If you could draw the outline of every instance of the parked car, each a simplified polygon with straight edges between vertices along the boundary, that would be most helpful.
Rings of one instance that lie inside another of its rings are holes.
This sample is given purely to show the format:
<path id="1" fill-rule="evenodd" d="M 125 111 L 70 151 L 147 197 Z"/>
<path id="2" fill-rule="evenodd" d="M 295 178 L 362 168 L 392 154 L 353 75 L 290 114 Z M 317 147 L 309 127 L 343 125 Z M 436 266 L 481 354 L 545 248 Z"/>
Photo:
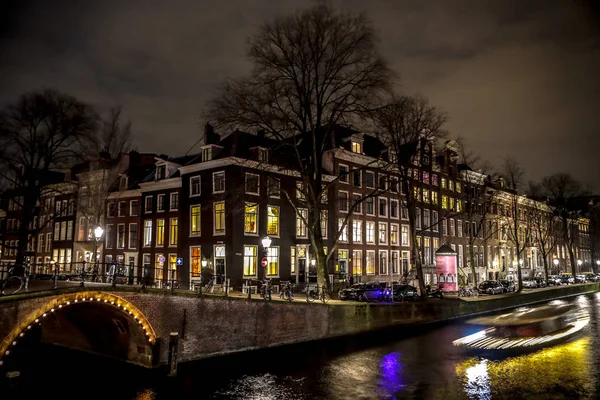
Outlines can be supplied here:
<path id="1" fill-rule="evenodd" d="M 539 288 L 542 288 L 547 286 L 546 280 L 540 277 L 536 277 L 532 279 L 534 279 L 536 280 Z"/>
<path id="2" fill-rule="evenodd" d="M 499 281 L 493 280 L 487 280 L 483 282 L 478 286 L 478 288 L 480 293 L 491 294 L 496 294 L 503 293 L 504 291 L 504 287 Z"/>
<path id="3" fill-rule="evenodd" d="M 575 281 L 572 275 L 561 275 L 560 278 L 562 284 L 565 285 L 570 284 L 574 284 L 575 282 Z"/>
<path id="4" fill-rule="evenodd" d="M 364 284 L 360 289 L 357 290 L 357 301 L 382 301 L 384 297 L 384 292 L 386 285 L 385 283 L 373 282 Z"/>
<path id="5" fill-rule="evenodd" d="M 417 300 L 419 297 L 418 293 L 417 288 L 410 285 L 401 285 L 393 287 L 393 300 L 396 301 Z"/>
<path id="6" fill-rule="evenodd" d="M 365 284 L 363 283 L 357 283 L 347 288 L 341 289 L 338 294 L 339 299 L 342 300 L 358 300 L 358 295 Z"/>
<path id="7" fill-rule="evenodd" d="M 559 286 L 563 284 L 562 281 L 561 277 L 554 275 L 549 275 L 548 278 L 547 284 L 550 285 L 555 286 Z"/>
<path id="8" fill-rule="evenodd" d="M 598 281 L 598 275 L 593 273 L 590 273 L 585 275 L 585 280 L 588 282 L 594 282 Z"/>
<path id="9" fill-rule="evenodd" d="M 535 278 L 527 277 L 522 279 L 524 288 L 538 288 L 538 283 L 536 279 Z"/>
<path id="10" fill-rule="evenodd" d="M 577 275 L 575 278 L 575 283 L 585 283 L 585 276 L 583 275 Z"/>
<path id="11" fill-rule="evenodd" d="M 505 293 L 514 292 L 516 291 L 516 287 L 514 283 L 514 281 L 508 280 L 499 280 L 503 287 L 503 292 Z"/>

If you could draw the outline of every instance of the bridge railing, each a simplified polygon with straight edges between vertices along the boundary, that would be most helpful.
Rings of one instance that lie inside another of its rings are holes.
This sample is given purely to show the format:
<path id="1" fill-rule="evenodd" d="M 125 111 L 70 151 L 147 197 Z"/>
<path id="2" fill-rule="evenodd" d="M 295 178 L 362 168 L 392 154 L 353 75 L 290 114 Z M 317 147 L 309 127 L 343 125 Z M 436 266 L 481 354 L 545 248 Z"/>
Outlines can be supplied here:
<path id="1" fill-rule="evenodd" d="M 179 272 L 176 268 L 156 267 L 148 265 L 125 265 L 117 263 L 94 263 L 83 262 L 79 263 L 70 263 L 66 266 L 58 263 L 36 264 L 32 263 L 19 266 L 12 263 L 0 263 L 0 291 L 4 295 L 55 289 L 72 286 L 90 286 L 110 284 L 114 286 L 135 286 L 169 290 L 186 290 L 201 292 L 204 287 L 204 292 L 228 294 L 231 288 L 230 281 L 227 277 L 219 275 L 199 275 L 196 280 L 184 279 L 178 276 Z"/>

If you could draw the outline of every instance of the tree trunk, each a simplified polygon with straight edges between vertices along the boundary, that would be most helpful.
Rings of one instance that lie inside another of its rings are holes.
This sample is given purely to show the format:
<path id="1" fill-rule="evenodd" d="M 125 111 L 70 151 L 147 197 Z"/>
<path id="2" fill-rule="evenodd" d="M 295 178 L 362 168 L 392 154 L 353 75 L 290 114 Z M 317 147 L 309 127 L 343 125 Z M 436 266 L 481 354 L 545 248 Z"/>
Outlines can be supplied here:
<path id="1" fill-rule="evenodd" d="M 577 274 L 576 267 L 576 262 L 572 246 L 572 244 L 567 244 L 567 246 L 569 254 L 569 258 L 571 262 L 571 270 L 573 278 L 575 278 Z"/>
<path id="2" fill-rule="evenodd" d="M 420 290 L 422 300 L 427 300 L 427 292 L 426 285 L 424 280 L 423 269 L 421 260 L 421 256 L 420 249 L 417 243 L 417 237 L 415 225 L 414 220 L 409 222 L 410 226 L 412 247 L 412 253 L 415 261 L 415 265 L 419 287 L 419 292 Z M 409 210 L 409 220 L 411 214 Z"/>
<path id="3" fill-rule="evenodd" d="M 548 281 L 548 274 L 549 276 L 548 269 L 548 261 L 549 255 L 543 254 L 543 261 L 546 284 Z"/>
<path id="4" fill-rule="evenodd" d="M 517 270 L 518 286 L 517 293 L 521 293 L 523 288 L 522 273 L 521 264 L 520 262 L 522 253 L 518 252 L 517 257 Z"/>
<path id="5" fill-rule="evenodd" d="M 470 244 L 469 249 L 469 260 L 471 271 L 473 278 L 473 287 L 477 287 L 477 283 L 475 266 L 474 259 L 473 246 L 474 245 Z"/>

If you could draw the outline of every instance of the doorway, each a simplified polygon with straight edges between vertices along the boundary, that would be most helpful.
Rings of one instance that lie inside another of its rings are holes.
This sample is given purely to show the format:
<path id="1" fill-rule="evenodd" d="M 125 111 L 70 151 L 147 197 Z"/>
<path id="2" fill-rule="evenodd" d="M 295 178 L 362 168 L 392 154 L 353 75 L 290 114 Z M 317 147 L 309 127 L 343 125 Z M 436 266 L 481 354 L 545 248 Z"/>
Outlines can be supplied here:
<path id="1" fill-rule="evenodd" d="M 226 277 L 226 268 L 225 249 L 225 245 L 219 245 L 214 247 L 215 252 L 214 265 L 214 272 L 216 279 L 216 284 L 224 284 Z"/>

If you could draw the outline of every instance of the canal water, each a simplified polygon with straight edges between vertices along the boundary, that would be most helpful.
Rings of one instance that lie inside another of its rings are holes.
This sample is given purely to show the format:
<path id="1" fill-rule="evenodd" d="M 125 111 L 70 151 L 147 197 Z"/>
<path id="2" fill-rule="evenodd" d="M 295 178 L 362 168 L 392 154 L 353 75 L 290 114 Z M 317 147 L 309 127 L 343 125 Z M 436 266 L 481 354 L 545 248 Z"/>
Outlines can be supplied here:
<path id="1" fill-rule="evenodd" d="M 452 345 L 453 340 L 474 332 L 476 328 L 460 322 L 417 330 L 409 329 L 388 335 L 369 335 L 344 341 L 334 340 L 323 343 L 248 353 L 211 360 L 180 365 L 177 378 L 167 378 L 164 370 L 150 371 L 113 361 L 53 347 L 32 346 L 28 352 L 20 355 L 21 377 L 12 380 L 11 388 L 3 387 L 0 399 L 18 398 L 23 399 L 41 397 L 91 399 L 254 399 L 259 400 L 334 399 L 600 399 L 600 293 L 567 300 L 589 310 L 591 323 L 577 336 L 567 342 L 532 353 L 497 359 L 487 359 L 467 355 Z"/>

